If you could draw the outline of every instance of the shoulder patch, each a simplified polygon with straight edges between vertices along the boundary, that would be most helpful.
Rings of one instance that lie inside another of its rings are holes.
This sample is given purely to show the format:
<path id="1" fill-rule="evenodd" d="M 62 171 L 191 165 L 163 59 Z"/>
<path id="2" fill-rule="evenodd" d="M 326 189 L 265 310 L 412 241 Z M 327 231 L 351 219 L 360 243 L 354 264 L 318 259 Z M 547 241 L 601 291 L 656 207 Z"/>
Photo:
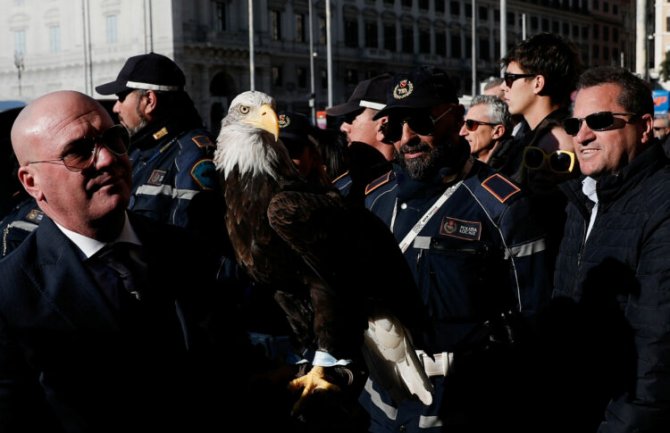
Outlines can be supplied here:
<path id="1" fill-rule="evenodd" d="M 496 173 L 485 179 L 481 184 L 483 188 L 496 198 L 499 202 L 503 203 L 522 190 L 510 180 L 498 173 Z"/>
<path id="2" fill-rule="evenodd" d="M 389 182 L 393 177 L 393 171 L 391 170 L 385 174 L 376 179 L 371 182 L 366 186 L 364 194 L 367 195 L 376 189 Z"/>
<path id="3" fill-rule="evenodd" d="M 39 224 L 42 220 L 44 215 L 42 211 L 39 209 L 31 209 L 26 215 L 24 219 L 35 224 Z"/>
<path id="4" fill-rule="evenodd" d="M 349 174 L 349 170 L 347 170 L 335 178 L 333 179 L 331 183 L 334 184 L 338 181 L 343 178 Z"/>
<path id="5" fill-rule="evenodd" d="M 216 188 L 217 177 L 214 162 L 210 159 L 201 159 L 195 164 L 193 166 L 190 173 L 194 181 L 204 190 L 212 190 Z"/>
<path id="6" fill-rule="evenodd" d="M 209 148 L 214 147 L 214 144 L 210 138 L 206 135 L 196 135 L 192 137 L 192 141 L 200 148 Z"/>

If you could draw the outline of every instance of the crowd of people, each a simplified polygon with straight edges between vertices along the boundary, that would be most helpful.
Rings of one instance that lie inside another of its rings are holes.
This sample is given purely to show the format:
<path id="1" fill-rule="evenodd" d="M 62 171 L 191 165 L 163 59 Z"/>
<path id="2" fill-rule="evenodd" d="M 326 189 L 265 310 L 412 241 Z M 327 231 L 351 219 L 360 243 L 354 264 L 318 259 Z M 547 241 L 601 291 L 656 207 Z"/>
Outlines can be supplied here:
<path id="1" fill-rule="evenodd" d="M 153 52 L 128 58 L 115 81 L 97 86 L 99 94 L 117 96 L 111 113 L 89 96 L 65 89 L 39 97 L 21 111 L 11 129 L 16 191 L 2 203 L 0 279 L 0 432 L 224 431 L 235 416 L 246 431 L 459 432 L 666 432 L 670 427 L 670 267 L 663 254 L 670 242 L 670 161 L 667 155 L 668 119 L 655 117 L 651 88 L 640 78 L 620 67 L 583 68 L 575 45 L 558 35 L 541 33 L 519 43 L 501 60 L 503 76 L 489 81 L 467 108 L 459 102 L 458 90 L 444 69 L 422 66 L 403 73 L 378 75 L 360 82 L 346 102 L 326 109 L 339 126 L 339 138 L 323 134 L 302 113 L 278 112 L 278 136 L 304 181 L 339 193 L 348 207 L 375 215 L 395 237 L 420 303 L 408 322 L 371 322 L 370 327 L 391 323 L 391 333 L 408 353 L 365 364 L 363 374 L 314 393 L 309 417 L 292 406 L 297 398 L 286 386 L 312 362 L 292 346 L 292 330 L 271 296 L 250 280 L 236 259 L 223 222 L 226 206 L 213 159 L 216 144 L 185 90 L 186 78 L 175 61 Z M 388 280 L 389 269 L 370 267 L 364 284 Z M 313 419 L 329 410 L 338 421 L 331 429 Z M 319 348 L 321 358 L 334 359 L 340 372 L 349 364 Z M 322 398 L 351 385 L 344 399 Z"/>

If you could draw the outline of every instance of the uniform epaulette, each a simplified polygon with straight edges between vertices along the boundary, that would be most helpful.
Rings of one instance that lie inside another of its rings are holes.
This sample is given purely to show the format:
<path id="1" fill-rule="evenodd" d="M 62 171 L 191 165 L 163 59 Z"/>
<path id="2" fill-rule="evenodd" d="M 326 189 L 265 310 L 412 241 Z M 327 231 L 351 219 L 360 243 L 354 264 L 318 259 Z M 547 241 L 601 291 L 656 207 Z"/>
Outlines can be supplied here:
<path id="1" fill-rule="evenodd" d="M 510 180 L 498 173 L 495 173 L 481 182 L 482 187 L 497 199 L 501 203 L 503 203 L 522 190 Z"/>
<path id="2" fill-rule="evenodd" d="M 367 195 L 376 189 L 385 184 L 389 182 L 393 177 L 393 171 L 391 170 L 386 173 L 368 184 L 365 189 L 365 195 Z"/>
<path id="3" fill-rule="evenodd" d="M 334 184 L 338 181 L 343 178 L 349 174 L 349 169 L 338 176 L 334 179 L 333 179 L 331 183 Z"/>
<path id="4" fill-rule="evenodd" d="M 192 137 L 192 141 L 200 148 L 207 148 L 214 147 L 214 145 L 211 139 L 206 135 L 196 135 Z"/>

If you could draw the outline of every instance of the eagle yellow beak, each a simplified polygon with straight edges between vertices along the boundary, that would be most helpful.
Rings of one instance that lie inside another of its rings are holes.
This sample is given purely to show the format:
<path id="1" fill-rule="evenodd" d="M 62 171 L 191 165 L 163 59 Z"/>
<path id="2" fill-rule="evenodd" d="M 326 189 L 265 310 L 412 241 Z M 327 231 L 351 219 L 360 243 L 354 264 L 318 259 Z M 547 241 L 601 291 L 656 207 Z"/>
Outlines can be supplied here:
<path id="1" fill-rule="evenodd" d="M 268 132 L 273 135 L 277 142 L 279 135 L 279 127 L 277 114 L 270 104 L 263 104 L 257 109 L 250 113 L 243 122 L 250 125 Z"/>

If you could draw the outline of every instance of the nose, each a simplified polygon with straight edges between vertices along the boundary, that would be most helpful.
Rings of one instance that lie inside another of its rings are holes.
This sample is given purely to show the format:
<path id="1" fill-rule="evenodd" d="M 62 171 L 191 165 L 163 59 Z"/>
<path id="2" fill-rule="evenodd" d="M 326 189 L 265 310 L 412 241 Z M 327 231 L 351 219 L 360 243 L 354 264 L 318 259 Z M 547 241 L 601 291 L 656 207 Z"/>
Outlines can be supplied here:
<path id="1" fill-rule="evenodd" d="M 573 140 L 581 145 L 586 145 L 595 139 L 595 135 L 593 131 L 588 126 L 585 121 L 581 121 L 579 127 L 578 133 L 574 136 Z"/>
<path id="2" fill-rule="evenodd" d="M 122 157 L 116 155 L 111 151 L 107 147 L 103 142 L 96 142 L 94 151 L 92 157 L 91 166 L 98 168 L 107 166 L 113 163 L 116 159 Z"/>
<path id="3" fill-rule="evenodd" d="M 465 123 L 463 123 L 460 128 L 459 132 L 459 136 L 463 136 L 464 138 L 468 133 L 468 131 L 466 127 Z"/>
<path id="4" fill-rule="evenodd" d="M 340 131 L 346 134 L 348 134 L 351 129 L 351 124 L 345 121 L 344 120 L 340 126 Z"/>

